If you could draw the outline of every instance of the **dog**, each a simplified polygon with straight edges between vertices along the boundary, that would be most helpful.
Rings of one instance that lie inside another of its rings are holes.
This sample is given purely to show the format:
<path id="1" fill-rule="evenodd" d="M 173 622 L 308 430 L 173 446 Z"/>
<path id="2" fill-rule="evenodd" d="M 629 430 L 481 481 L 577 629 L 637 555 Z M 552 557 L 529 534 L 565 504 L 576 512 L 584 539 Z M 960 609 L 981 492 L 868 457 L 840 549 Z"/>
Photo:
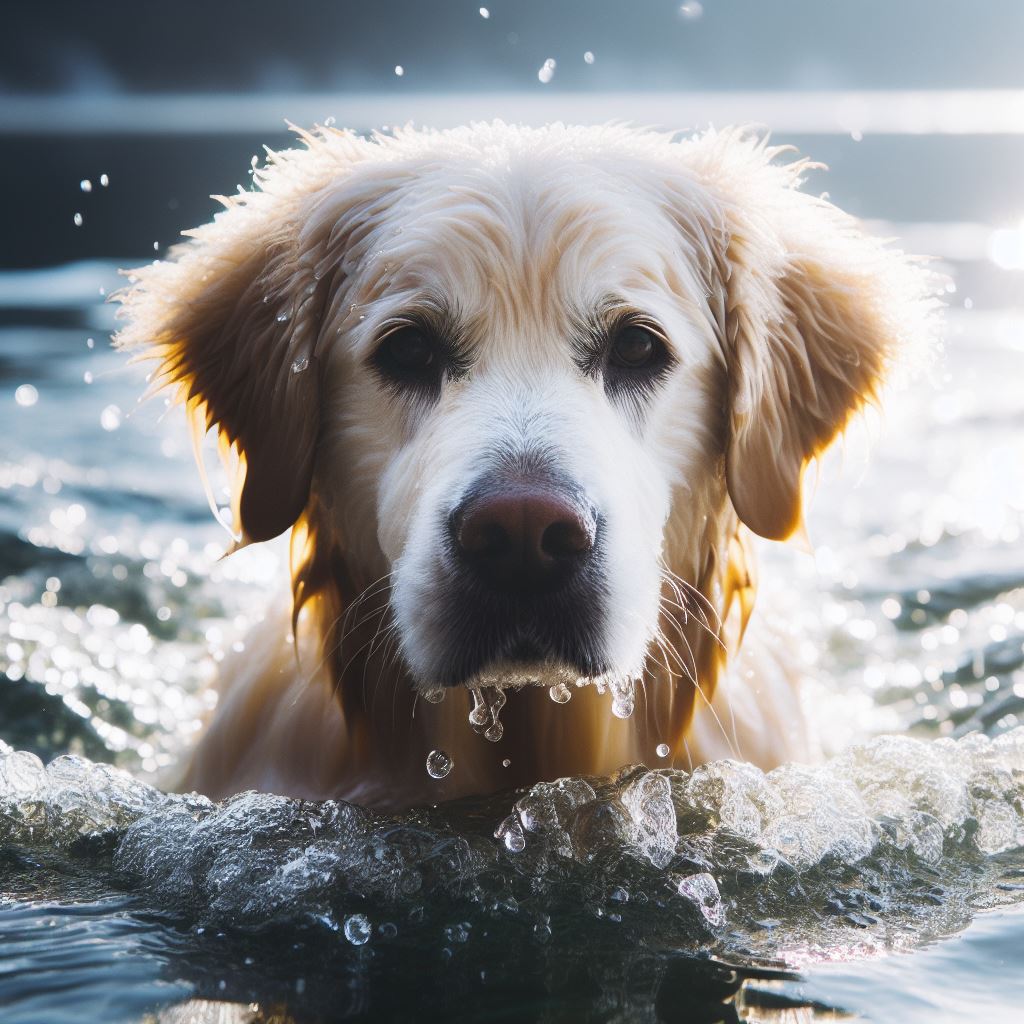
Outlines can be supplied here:
<path id="1" fill-rule="evenodd" d="M 491 122 L 449 131 L 404 131 L 369 138 L 327 127 L 300 133 L 299 148 L 269 155 L 251 190 L 222 200 L 225 209 L 160 261 L 135 271 L 121 297 L 119 347 L 158 362 L 152 385 L 175 392 L 200 437 L 214 429 L 235 468 L 231 522 L 236 548 L 291 532 L 291 605 L 268 617 L 223 670 L 218 708 L 179 783 L 219 798 L 247 788 L 393 808 L 497 791 L 569 775 L 603 775 L 631 763 L 688 768 L 719 757 L 742 757 L 765 767 L 813 756 L 793 673 L 766 671 L 781 653 L 765 643 L 736 668 L 756 593 L 750 536 L 784 540 L 801 526 L 803 471 L 879 392 L 902 347 L 928 328 L 929 278 L 919 263 L 871 237 L 829 202 L 800 191 L 808 165 L 741 128 L 683 138 L 620 126 L 526 128 Z"/>

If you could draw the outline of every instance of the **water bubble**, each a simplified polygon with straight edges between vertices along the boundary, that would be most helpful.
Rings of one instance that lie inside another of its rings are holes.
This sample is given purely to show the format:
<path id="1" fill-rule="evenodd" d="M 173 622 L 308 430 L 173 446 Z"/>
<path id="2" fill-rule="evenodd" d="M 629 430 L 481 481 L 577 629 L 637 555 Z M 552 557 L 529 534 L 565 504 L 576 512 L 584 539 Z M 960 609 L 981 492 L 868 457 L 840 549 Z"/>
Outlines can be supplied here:
<path id="1" fill-rule="evenodd" d="M 109 177 L 106 173 L 102 173 L 99 178 L 99 182 L 102 187 L 108 187 L 110 181 Z"/>
<path id="2" fill-rule="evenodd" d="M 75 212 L 73 219 L 74 225 L 77 227 L 81 227 L 83 224 L 83 215 L 79 212 Z"/>
<path id="3" fill-rule="evenodd" d="M 402 65 L 396 65 L 394 69 L 394 74 L 398 77 L 402 77 L 404 74 L 404 69 Z"/>
<path id="4" fill-rule="evenodd" d="M 372 927 L 367 917 L 362 914 L 355 914 L 346 919 L 344 926 L 344 933 L 349 942 L 357 946 L 365 944 L 370 938 L 372 931 Z"/>
<path id="5" fill-rule="evenodd" d="M 511 765 L 511 760 L 507 758 L 505 758 L 502 762 L 502 766 L 506 768 L 507 768 Z"/>
<path id="6" fill-rule="evenodd" d="M 445 695 L 445 691 L 442 687 L 437 689 L 427 690 L 422 692 L 423 699 L 428 702 L 434 704 L 441 703 L 444 699 Z"/>
<path id="7" fill-rule="evenodd" d="M 664 758 L 670 754 L 670 749 L 669 745 L 665 743 L 660 743 L 656 748 L 657 757 Z"/>
<path id="8" fill-rule="evenodd" d="M 680 6 L 679 13 L 685 20 L 697 20 L 703 15 L 703 5 L 697 0 L 688 0 Z"/>
<path id="9" fill-rule="evenodd" d="M 572 694 L 565 682 L 561 682 L 549 688 L 549 694 L 552 701 L 559 704 L 564 704 L 571 700 Z"/>
<path id="10" fill-rule="evenodd" d="M 441 750 L 433 750 L 429 754 L 426 760 L 426 767 L 428 775 L 435 779 L 443 779 L 449 774 L 453 766 L 453 762 L 447 753 Z"/>
<path id="11" fill-rule="evenodd" d="M 111 432 L 116 430 L 121 426 L 122 420 L 122 412 L 118 405 L 112 404 L 105 407 L 102 412 L 100 418 L 100 425 L 106 431 Z"/>
<path id="12" fill-rule="evenodd" d="M 544 62 L 542 66 L 538 71 L 537 76 L 539 81 L 543 84 L 548 84 L 553 78 L 557 66 L 557 62 L 552 58 L 548 58 Z"/>
<path id="13" fill-rule="evenodd" d="M 595 61 L 595 57 L 594 53 L 590 51 L 586 51 L 583 56 L 585 63 L 589 65 L 593 65 Z"/>
<path id="14" fill-rule="evenodd" d="M 38 400 L 38 391 L 32 384 L 25 384 L 18 387 L 15 392 L 15 400 L 18 405 L 27 408 L 35 405 Z"/>
<path id="15" fill-rule="evenodd" d="M 92 191 L 92 182 L 88 179 L 82 179 L 80 182 L 80 190 L 84 193 L 88 193 Z"/>
<path id="16" fill-rule="evenodd" d="M 483 734 L 486 739 L 491 742 L 499 742 L 503 736 L 503 726 L 496 718 L 489 727 L 485 730 Z"/>
<path id="17" fill-rule="evenodd" d="M 301 356 L 294 360 L 291 365 L 291 372 L 294 376 L 300 374 L 308 368 L 309 364 L 309 358 L 306 356 Z"/>
<path id="18" fill-rule="evenodd" d="M 479 7 L 479 13 L 480 17 L 485 20 L 489 19 L 490 15 L 488 8 L 484 7 Z"/>

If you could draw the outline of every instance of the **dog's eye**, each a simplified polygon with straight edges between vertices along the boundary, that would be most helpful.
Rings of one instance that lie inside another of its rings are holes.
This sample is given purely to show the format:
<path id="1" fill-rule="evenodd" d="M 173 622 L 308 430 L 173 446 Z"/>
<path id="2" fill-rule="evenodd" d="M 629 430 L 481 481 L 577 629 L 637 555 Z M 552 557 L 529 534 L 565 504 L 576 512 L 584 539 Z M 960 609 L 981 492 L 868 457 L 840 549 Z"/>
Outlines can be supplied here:
<path id="1" fill-rule="evenodd" d="M 435 342 L 429 335 L 418 327 L 411 325 L 398 328 L 385 337 L 374 354 L 373 361 L 380 373 L 393 382 L 412 386 L 430 384 L 437 380 L 443 368 L 441 355 Z"/>
<path id="2" fill-rule="evenodd" d="M 664 363 L 667 355 L 664 344 L 648 329 L 635 324 L 626 326 L 616 335 L 609 353 L 609 362 L 613 367 L 629 371 L 646 370 L 658 368 Z"/>

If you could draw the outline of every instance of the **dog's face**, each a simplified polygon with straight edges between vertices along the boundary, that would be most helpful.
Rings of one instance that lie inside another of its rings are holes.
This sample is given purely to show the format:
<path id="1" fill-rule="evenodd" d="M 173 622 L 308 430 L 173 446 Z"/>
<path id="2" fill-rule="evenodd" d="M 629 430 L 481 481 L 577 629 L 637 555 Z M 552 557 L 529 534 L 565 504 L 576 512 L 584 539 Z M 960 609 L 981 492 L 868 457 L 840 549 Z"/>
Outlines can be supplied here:
<path id="1" fill-rule="evenodd" d="M 457 159 L 409 177 L 416 204 L 404 203 L 402 187 L 364 242 L 374 257 L 362 263 L 346 281 L 344 335 L 325 366 L 325 438 L 317 457 L 315 488 L 330 495 L 353 553 L 383 552 L 404 659 L 422 687 L 445 686 L 498 679 L 555 682 L 600 676 L 624 680 L 639 676 L 657 622 L 665 526 L 677 495 L 704 491 L 722 453 L 722 362 L 697 273 L 681 259 L 677 225 L 623 173 L 563 159 L 532 160 L 527 153 L 517 164 L 497 166 Z M 701 503 L 678 501 L 683 532 L 700 529 Z"/>
<path id="2" fill-rule="evenodd" d="M 235 523 L 253 540 L 286 530 L 313 498 L 344 554 L 351 577 L 372 585 L 386 575 L 402 657 L 418 687 L 638 678 L 658 629 L 664 573 L 699 573 L 721 516 L 735 514 L 765 537 L 785 537 L 799 521 L 802 468 L 876 389 L 911 291 L 902 263 L 858 234 L 833 208 L 795 192 L 796 173 L 771 165 L 771 153 L 739 136 L 711 137 L 684 145 L 626 130 L 550 129 L 533 132 L 498 125 L 370 143 L 327 131 L 265 172 L 262 191 L 238 201 L 170 264 L 148 269 L 126 302 L 134 321 L 123 337 L 127 344 L 158 343 L 165 372 L 242 453 L 244 470 Z"/>

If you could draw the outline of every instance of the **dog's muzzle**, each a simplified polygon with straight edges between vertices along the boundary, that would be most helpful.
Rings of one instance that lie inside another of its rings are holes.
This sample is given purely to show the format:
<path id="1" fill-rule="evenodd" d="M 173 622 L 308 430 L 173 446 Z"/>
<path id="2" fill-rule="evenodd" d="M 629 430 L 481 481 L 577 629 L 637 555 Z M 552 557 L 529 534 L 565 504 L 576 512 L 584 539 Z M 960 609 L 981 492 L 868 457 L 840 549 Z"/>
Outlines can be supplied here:
<path id="1" fill-rule="evenodd" d="M 582 676 L 596 676 L 605 670 L 601 636 L 605 616 L 606 588 L 602 558 L 602 522 L 599 513 L 580 488 L 560 476 L 491 472 L 478 479 L 447 518 L 448 608 L 442 641 L 447 652 L 439 683 L 456 686 L 497 664 L 548 664 L 570 669 Z"/>

